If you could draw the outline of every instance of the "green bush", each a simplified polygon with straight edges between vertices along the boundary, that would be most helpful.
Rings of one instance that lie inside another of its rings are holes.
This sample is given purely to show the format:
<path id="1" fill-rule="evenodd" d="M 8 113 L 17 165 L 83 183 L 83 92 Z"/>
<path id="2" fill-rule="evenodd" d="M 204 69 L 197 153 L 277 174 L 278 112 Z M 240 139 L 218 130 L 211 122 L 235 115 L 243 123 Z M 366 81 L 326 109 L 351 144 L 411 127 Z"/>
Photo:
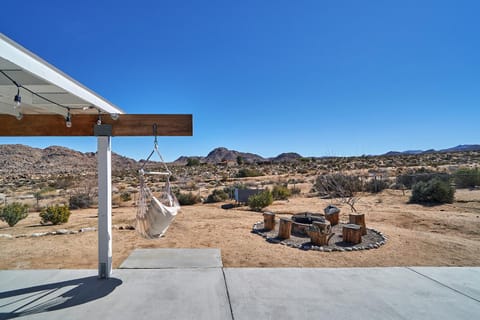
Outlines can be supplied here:
<path id="1" fill-rule="evenodd" d="M 397 183 L 405 186 L 406 188 L 411 189 L 415 183 L 422 181 L 426 182 L 431 180 L 437 178 L 445 182 L 449 182 L 450 178 L 449 174 L 445 173 L 432 172 L 425 169 L 426 170 L 420 170 L 414 173 L 408 174 L 399 175 L 397 178 Z"/>
<path id="2" fill-rule="evenodd" d="M 193 205 L 197 203 L 200 203 L 201 201 L 200 197 L 197 195 L 195 195 L 191 192 L 185 193 L 181 193 L 181 192 L 176 195 L 178 201 L 180 205 Z"/>
<path id="3" fill-rule="evenodd" d="M 89 194 L 83 193 L 79 193 L 81 194 L 76 194 L 71 196 L 69 200 L 69 208 L 73 210 L 76 209 L 82 209 L 89 208 L 92 203 L 93 205 L 93 200 L 91 196 Z"/>
<path id="4" fill-rule="evenodd" d="M 227 200 L 229 197 L 228 192 L 227 194 L 224 190 L 216 189 L 206 198 L 205 203 L 210 203 L 221 202 Z"/>
<path id="5" fill-rule="evenodd" d="M 457 188 L 473 188 L 480 185 L 480 171 L 476 168 L 459 168 L 454 174 L 454 180 Z"/>
<path id="6" fill-rule="evenodd" d="M 56 206 L 49 206 L 41 211 L 40 215 L 41 219 L 41 224 L 44 224 L 51 223 L 54 225 L 60 224 L 68 222 L 71 213 L 68 207 L 64 205 L 60 206 L 58 205 L 54 205 Z"/>
<path id="7" fill-rule="evenodd" d="M 186 166 L 196 166 L 200 165 L 200 160 L 196 158 L 189 158 L 188 157 Z"/>
<path id="8" fill-rule="evenodd" d="M 455 190 L 449 183 L 442 180 L 438 178 L 434 178 L 426 182 L 422 181 L 418 182 L 412 186 L 412 195 L 410 199 L 410 203 L 453 203 Z"/>
<path id="9" fill-rule="evenodd" d="M 272 195 L 274 200 L 286 200 L 291 196 L 291 192 L 289 188 L 288 190 L 288 187 L 283 185 L 275 185 L 272 190 Z"/>
<path id="10" fill-rule="evenodd" d="M 6 222 L 11 228 L 15 225 L 21 220 L 27 217 L 28 215 L 28 206 L 20 203 L 15 202 L 8 205 L 7 205 L 0 210 L 0 220 Z"/>
<path id="11" fill-rule="evenodd" d="M 239 178 L 250 177 L 254 177 L 263 176 L 263 173 L 256 169 L 243 168 L 238 171 L 237 176 Z"/>
<path id="12" fill-rule="evenodd" d="M 125 202 L 128 201 L 129 201 L 133 198 L 131 198 L 131 194 L 128 192 L 122 192 L 120 195 L 120 199 Z"/>
<path id="13" fill-rule="evenodd" d="M 267 189 L 262 192 L 255 195 L 253 195 L 249 197 L 247 203 L 250 208 L 255 211 L 260 211 L 264 208 L 272 204 L 273 202 L 273 197 L 271 191 Z"/>

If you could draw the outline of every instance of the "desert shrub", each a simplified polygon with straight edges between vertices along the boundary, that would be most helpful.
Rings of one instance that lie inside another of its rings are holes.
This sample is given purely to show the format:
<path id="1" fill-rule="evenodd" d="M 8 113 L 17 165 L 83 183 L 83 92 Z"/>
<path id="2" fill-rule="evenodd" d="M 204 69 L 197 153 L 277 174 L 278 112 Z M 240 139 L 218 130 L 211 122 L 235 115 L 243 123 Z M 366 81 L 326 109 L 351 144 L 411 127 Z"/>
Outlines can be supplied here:
<path id="1" fill-rule="evenodd" d="M 128 201 L 130 201 L 132 198 L 130 193 L 128 192 L 122 192 L 120 195 L 120 199 L 125 202 Z"/>
<path id="2" fill-rule="evenodd" d="M 256 169 L 243 168 L 238 171 L 237 176 L 239 178 L 248 177 L 252 177 L 263 176 L 263 173 Z"/>
<path id="3" fill-rule="evenodd" d="M 67 189 L 75 184 L 75 180 L 73 176 L 61 176 L 56 179 L 57 180 L 51 181 L 50 181 L 48 186 L 54 189 L 62 189 L 66 190 Z"/>
<path id="4" fill-rule="evenodd" d="M 437 178 L 447 183 L 450 179 L 450 176 L 446 173 L 430 172 L 426 170 L 422 170 L 415 173 L 399 175 L 397 178 L 397 183 L 405 186 L 406 188 L 411 189 L 415 183 L 422 181 L 426 182 L 431 180 Z"/>
<path id="5" fill-rule="evenodd" d="M 350 176 L 342 174 L 330 174 L 318 176 L 314 184 L 313 191 L 317 192 L 321 195 L 327 195 L 331 197 L 351 197 L 357 192 L 363 191 L 363 186 L 362 182 L 359 177 L 355 176 Z"/>
<path id="6" fill-rule="evenodd" d="M 264 208 L 272 204 L 273 202 L 273 197 L 271 191 L 267 189 L 262 192 L 255 195 L 253 195 L 249 197 L 247 203 L 250 208 L 255 211 L 260 211 Z"/>
<path id="7" fill-rule="evenodd" d="M 193 192 L 183 193 L 181 192 L 176 195 L 176 196 L 180 205 L 193 205 L 201 202 L 201 200 L 199 196 L 192 193 Z"/>
<path id="8" fill-rule="evenodd" d="M 284 200 L 288 199 L 291 195 L 291 193 L 290 189 L 287 188 L 289 187 L 282 185 L 275 185 L 272 190 L 272 195 L 274 200 Z"/>
<path id="9" fill-rule="evenodd" d="M 454 174 L 454 180 L 457 188 L 473 188 L 480 185 L 480 171 L 476 168 L 459 168 Z"/>
<path id="10" fill-rule="evenodd" d="M 60 224 L 68 222 L 71 213 L 68 207 L 64 205 L 60 206 L 58 205 L 54 205 L 56 206 L 49 206 L 41 211 L 40 215 L 41 219 L 41 224 L 44 224 L 51 223 L 54 225 Z"/>
<path id="11" fill-rule="evenodd" d="M 76 209 L 80 209 L 89 208 L 92 203 L 93 205 L 93 200 L 91 196 L 88 194 L 84 193 L 81 193 L 70 196 L 69 203 L 69 208 L 73 210 Z"/>
<path id="12" fill-rule="evenodd" d="M 210 203 L 221 202 L 226 200 L 229 198 L 229 194 L 227 193 L 223 190 L 219 189 L 215 189 L 207 198 L 205 201 L 205 203 Z"/>
<path id="13" fill-rule="evenodd" d="M 294 187 L 296 186 L 292 187 L 289 189 L 292 196 L 296 195 L 300 195 L 301 193 L 301 189 L 298 187 Z"/>
<path id="14" fill-rule="evenodd" d="M 29 209 L 27 205 L 15 202 L 10 204 L 9 204 L 2 208 L 1 207 L 0 214 L 0 220 L 5 222 L 11 227 L 12 227 L 17 224 L 20 220 L 25 219 L 28 215 L 28 209 Z"/>
<path id="15" fill-rule="evenodd" d="M 376 193 L 380 192 L 389 187 L 389 185 L 388 181 L 379 179 L 372 179 L 365 183 L 364 188 L 366 192 L 375 193 Z"/>
<path id="16" fill-rule="evenodd" d="M 449 183 L 442 180 L 438 178 L 434 178 L 426 182 L 422 181 L 418 182 L 412 186 L 412 194 L 410 200 L 411 203 L 453 203 L 455 190 Z"/>
<path id="17" fill-rule="evenodd" d="M 196 166 L 200 165 L 200 160 L 196 158 L 188 158 L 187 160 L 187 164 L 185 165 L 190 166 Z"/>

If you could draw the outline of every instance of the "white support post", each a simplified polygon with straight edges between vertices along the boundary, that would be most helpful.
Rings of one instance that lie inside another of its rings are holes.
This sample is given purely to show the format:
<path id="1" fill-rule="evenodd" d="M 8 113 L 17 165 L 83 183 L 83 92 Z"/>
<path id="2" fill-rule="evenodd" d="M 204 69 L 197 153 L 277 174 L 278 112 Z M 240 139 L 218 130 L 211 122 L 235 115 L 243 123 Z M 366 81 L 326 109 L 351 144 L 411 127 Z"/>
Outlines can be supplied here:
<path id="1" fill-rule="evenodd" d="M 97 149 L 98 171 L 98 257 L 99 261 L 98 268 L 98 274 L 99 278 L 106 279 L 110 277 L 112 268 L 112 196 L 111 171 L 111 137 L 107 136 L 99 136 L 98 139 Z"/>

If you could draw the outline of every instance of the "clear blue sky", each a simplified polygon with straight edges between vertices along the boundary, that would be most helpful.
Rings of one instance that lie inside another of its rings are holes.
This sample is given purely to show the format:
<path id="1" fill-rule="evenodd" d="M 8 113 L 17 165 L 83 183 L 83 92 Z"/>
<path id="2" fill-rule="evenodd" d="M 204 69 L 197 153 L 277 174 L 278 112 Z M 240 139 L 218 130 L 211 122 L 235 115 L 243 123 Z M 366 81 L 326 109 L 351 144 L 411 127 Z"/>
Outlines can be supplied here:
<path id="1" fill-rule="evenodd" d="M 480 143 L 480 1 L 327 1 L 315 0 L 229 1 L 187 0 L 155 1 L 74 1 L 2 1 L 1 32 L 43 58 L 129 113 L 192 113 L 194 117 L 194 137 L 161 137 L 160 146 L 167 160 L 171 161 L 182 155 L 205 155 L 214 148 L 221 146 L 269 157 L 284 152 L 297 152 L 305 156 L 380 154 L 392 150 L 444 148 L 462 144 Z M 62 145 L 82 151 L 96 151 L 95 138 L 54 139 L 0 138 L 0 143 L 21 143 L 39 147 Z M 113 151 L 137 159 L 146 157 L 152 146 L 152 138 L 113 138 Z"/>

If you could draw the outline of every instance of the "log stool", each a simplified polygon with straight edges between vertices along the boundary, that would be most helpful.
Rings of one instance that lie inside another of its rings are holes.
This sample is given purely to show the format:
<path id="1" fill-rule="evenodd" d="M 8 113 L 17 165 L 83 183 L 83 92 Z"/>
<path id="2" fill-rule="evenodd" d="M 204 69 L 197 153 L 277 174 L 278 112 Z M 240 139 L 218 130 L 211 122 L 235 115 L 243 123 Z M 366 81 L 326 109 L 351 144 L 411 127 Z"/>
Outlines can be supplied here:
<path id="1" fill-rule="evenodd" d="M 322 222 L 314 221 L 312 227 L 307 229 L 307 233 L 309 236 L 312 244 L 318 246 L 328 245 L 329 240 L 334 236 L 334 233 L 331 233 L 331 226 L 329 221 Z"/>
<path id="2" fill-rule="evenodd" d="M 330 222 L 331 226 L 334 226 L 338 224 L 339 222 L 339 212 L 334 212 L 332 213 L 326 213 L 325 216 L 326 220 L 328 220 Z"/>
<path id="3" fill-rule="evenodd" d="M 274 229 L 275 225 L 275 214 L 270 212 L 265 212 L 264 214 L 263 212 L 264 222 L 264 230 L 269 231 Z"/>
<path id="4" fill-rule="evenodd" d="M 361 226 L 354 224 L 348 224 L 344 225 L 342 230 L 343 240 L 345 242 L 355 244 L 361 243 L 362 239 L 361 240 L 362 233 Z"/>
<path id="5" fill-rule="evenodd" d="M 365 220 L 365 215 L 363 214 L 349 214 L 349 223 L 352 224 L 360 225 L 360 226 L 362 230 L 362 236 L 367 234 L 367 232 Z"/>
<path id="6" fill-rule="evenodd" d="M 320 233 L 325 234 L 330 234 L 331 232 L 331 223 L 328 221 L 321 222 L 319 221 L 313 221 L 312 225 L 317 227 L 320 232 Z"/>
<path id="7" fill-rule="evenodd" d="M 280 218 L 280 221 L 278 234 L 278 238 L 283 239 L 289 239 L 291 234 L 292 220 L 290 219 L 284 218 Z"/>

